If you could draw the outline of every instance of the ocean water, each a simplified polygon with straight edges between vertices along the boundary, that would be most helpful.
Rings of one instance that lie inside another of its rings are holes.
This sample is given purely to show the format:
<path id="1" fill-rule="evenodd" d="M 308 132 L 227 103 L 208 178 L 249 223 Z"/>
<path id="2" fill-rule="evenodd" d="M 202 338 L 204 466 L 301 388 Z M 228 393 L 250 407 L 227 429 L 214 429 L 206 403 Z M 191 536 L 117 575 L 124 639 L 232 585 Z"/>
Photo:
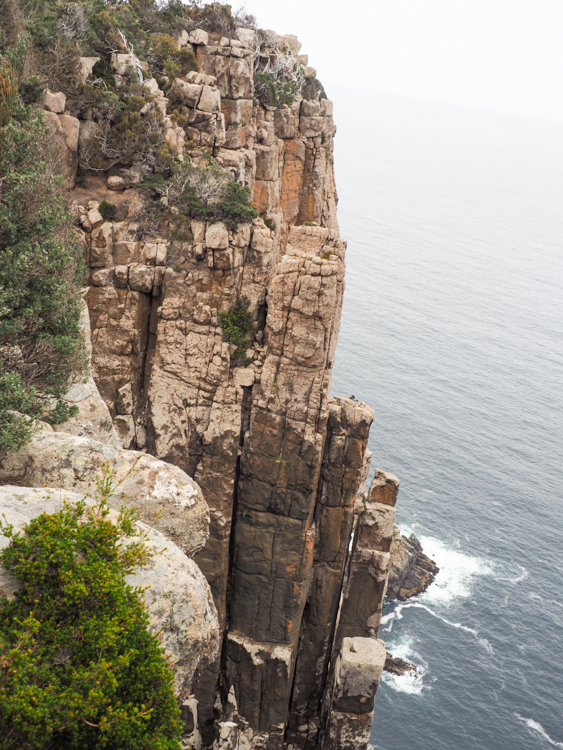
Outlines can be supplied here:
<path id="1" fill-rule="evenodd" d="M 333 392 L 371 403 L 376 413 L 371 435 L 372 465 L 399 475 L 398 521 L 405 534 L 413 530 L 442 572 L 424 595 L 404 603 L 386 602 L 380 634 L 391 652 L 420 665 L 415 677 L 384 677 L 377 696 L 371 744 L 379 750 L 544 750 L 563 747 L 563 146 L 561 125 L 382 96 L 359 101 L 336 95 L 336 163 L 341 233 L 349 241 L 344 312 L 332 384 Z"/>

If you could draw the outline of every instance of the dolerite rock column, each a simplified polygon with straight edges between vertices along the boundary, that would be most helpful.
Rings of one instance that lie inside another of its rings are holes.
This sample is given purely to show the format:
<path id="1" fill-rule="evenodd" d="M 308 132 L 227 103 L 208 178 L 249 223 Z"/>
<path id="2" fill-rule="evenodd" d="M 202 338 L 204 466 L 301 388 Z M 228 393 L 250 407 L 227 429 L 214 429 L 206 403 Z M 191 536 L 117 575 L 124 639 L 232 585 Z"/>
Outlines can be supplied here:
<path id="1" fill-rule="evenodd" d="M 337 650 L 344 637 L 377 637 L 387 580 L 395 514 L 395 505 L 399 489 L 399 480 L 393 475 L 377 469 L 357 523 L 348 578 L 345 589 L 336 641 Z"/>
<path id="2" fill-rule="evenodd" d="M 323 750 L 361 750 L 368 745 L 373 716 L 375 696 L 385 662 L 386 654 L 383 642 L 374 638 L 345 638 L 335 666 L 332 710 L 323 744 Z"/>
<path id="3" fill-rule="evenodd" d="M 316 532 L 312 584 L 304 615 L 294 682 L 289 724 L 285 740 L 301 747 L 317 745 L 320 709 L 326 687 L 326 680 L 340 601 L 345 564 L 347 558 L 354 518 L 354 504 L 364 477 L 367 439 L 374 412 L 369 406 L 348 399 L 334 398 L 330 402 L 327 438 L 315 513 Z"/>
<path id="4" fill-rule="evenodd" d="M 233 681 L 240 715 L 249 721 L 254 731 L 270 735 L 270 746 L 275 746 L 274 736 L 283 736 L 289 707 L 293 674 L 302 618 L 312 575 L 315 528 L 313 523 L 327 427 L 330 374 L 336 344 L 343 290 L 344 244 L 330 229 L 315 227 L 295 227 L 290 230 L 288 245 L 269 290 L 266 330 L 267 354 L 259 386 L 254 387 L 249 432 L 242 451 L 234 528 L 234 551 L 229 600 L 229 634 L 227 646 L 227 678 Z"/>
<path id="5" fill-rule="evenodd" d="M 389 550 L 391 545 L 399 480 L 393 475 L 377 470 L 360 512 L 355 531 L 352 552 L 341 607 L 330 672 L 332 685 L 326 692 L 323 712 L 321 717 L 324 733 L 322 744 L 323 750 L 361 750 L 367 747 L 372 720 L 376 693 L 386 658 L 385 645 L 377 639 L 389 565 Z"/>

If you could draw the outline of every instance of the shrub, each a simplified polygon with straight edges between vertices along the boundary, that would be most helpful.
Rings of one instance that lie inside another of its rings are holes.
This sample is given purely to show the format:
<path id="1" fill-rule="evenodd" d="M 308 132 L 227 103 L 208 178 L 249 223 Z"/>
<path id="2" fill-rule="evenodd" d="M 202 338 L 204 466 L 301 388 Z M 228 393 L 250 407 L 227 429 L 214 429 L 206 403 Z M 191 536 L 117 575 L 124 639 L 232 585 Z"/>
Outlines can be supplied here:
<path id="1" fill-rule="evenodd" d="M 105 221 L 113 221 L 115 217 L 116 213 L 116 206 L 105 200 L 103 200 L 99 205 L 98 209 L 101 215 Z"/>
<path id="2" fill-rule="evenodd" d="M 135 525 L 137 512 L 123 509 L 116 523 L 110 522 L 107 501 L 112 489 L 113 473 L 106 467 L 99 483 L 98 503 L 89 508 L 83 500 L 74 506 L 65 502 L 61 511 L 36 517 L 17 535 L 7 523 L 0 524 L 0 530 L 11 542 L 0 554 L 0 564 L 18 580 L 20 587 L 12 601 L 0 600 L 0 746 L 5 750 L 34 750 L 47 747 L 65 750 L 180 750 L 181 716 L 173 693 L 173 673 L 156 637 L 148 633 L 149 618 L 141 599 L 142 590 L 127 585 L 123 577 L 146 564 L 150 555 Z"/>
<path id="3" fill-rule="evenodd" d="M 0 61 L 0 129 L 6 126 L 11 120 L 17 94 L 17 81 L 16 72 L 13 66 L 5 58 Z"/>
<path id="4" fill-rule="evenodd" d="M 179 49 L 178 42 L 174 38 L 169 35 L 164 34 L 156 37 L 152 47 L 152 53 L 156 63 L 154 71 L 158 78 L 162 73 L 172 79 L 181 75 L 185 75 L 192 70 L 197 71 L 198 68 L 196 59 L 192 50 L 185 47 Z"/>
<path id="5" fill-rule="evenodd" d="M 313 76 L 306 76 L 304 84 L 301 92 L 304 99 L 309 100 L 327 99 L 325 89 L 319 80 Z"/>
<path id="6" fill-rule="evenodd" d="M 221 310 L 218 314 L 218 320 L 219 324 L 223 330 L 223 339 L 237 347 L 235 352 L 231 358 L 231 366 L 234 364 L 246 364 L 246 359 L 245 352 L 249 344 L 249 336 L 253 329 L 252 321 L 248 311 L 249 303 L 246 299 L 239 298 L 230 310 Z"/>
<path id="7" fill-rule="evenodd" d="M 212 222 L 223 221 L 232 231 L 241 223 L 249 223 L 259 216 L 250 199 L 250 189 L 230 180 L 229 174 L 221 169 L 210 157 L 210 163 L 206 167 L 195 165 L 190 159 L 171 165 L 167 174 L 160 174 L 146 180 L 145 185 L 155 196 L 168 198 L 168 207 L 176 207 L 181 215 L 188 218 Z"/>
<path id="8" fill-rule="evenodd" d="M 252 222 L 258 215 L 258 213 L 250 201 L 250 188 L 235 182 L 229 182 L 226 186 L 223 196 L 217 205 L 215 213 L 215 218 L 223 221 L 229 229 L 235 230 L 239 224 Z"/>
<path id="9" fill-rule="evenodd" d="M 83 374 L 85 367 L 85 351 L 79 323 L 81 310 L 80 288 L 84 275 L 81 250 L 73 237 L 71 218 L 64 204 L 50 151 L 48 130 L 42 112 L 25 105 L 16 96 L 10 122 L 0 130 L 0 251 L 2 258 L 0 268 L 0 451 L 18 449 L 29 436 L 33 420 L 37 417 L 59 421 L 72 413 L 62 399 L 72 381 Z"/>
<path id="10" fill-rule="evenodd" d="M 29 104 L 38 102 L 42 94 L 45 87 L 42 78 L 36 75 L 32 75 L 24 79 L 19 85 L 19 94 L 24 103 Z"/>
<path id="11" fill-rule="evenodd" d="M 294 81 L 285 81 L 276 77 L 272 74 L 265 72 L 263 73 L 255 73 L 254 78 L 254 94 L 261 104 L 280 108 L 291 105 L 299 91 L 298 83 Z"/>

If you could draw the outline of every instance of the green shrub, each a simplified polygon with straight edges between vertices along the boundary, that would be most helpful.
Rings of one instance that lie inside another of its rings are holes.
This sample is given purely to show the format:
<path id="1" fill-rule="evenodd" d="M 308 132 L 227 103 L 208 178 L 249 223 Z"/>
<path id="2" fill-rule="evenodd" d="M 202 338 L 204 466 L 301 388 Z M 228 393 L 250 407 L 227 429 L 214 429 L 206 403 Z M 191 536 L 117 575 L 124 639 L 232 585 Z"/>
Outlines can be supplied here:
<path id="1" fill-rule="evenodd" d="M 273 74 L 265 72 L 257 72 L 254 76 L 254 94 L 261 104 L 281 108 L 285 106 L 291 106 L 299 92 L 299 86 L 297 82 L 292 80 L 286 81 L 275 77 Z"/>
<path id="2" fill-rule="evenodd" d="M 45 86 L 42 77 L 32 74 L 19 83 L 19 94 L 24 103 L 29 104 L 38 102 L 44 90 Z"/>
<path id="3" fill-rule="evenodd" d="M 195 165 L 191 160 L 171 164 L 167 172 L 163 172 L 146 179 L 144 185 L 155 197 L 167 197 L 168 207 L 176 207 L 182 216 L 202 221 L 214 222 L 223 221 L 229 229 L 235 230 L 239 224 L 252 222 L 259 214 L 251 203 L 250 189 L 230 180 L 229 174 L 224 171 L 209 157 L 210 163 L 205 167 Z M 155 210 L 162 210 L 161 204 L 155 204 Z M 181 221 L 181 217 L 176 217 L 175 222 Z"/>
<path id="4" fill-rule="evenodd" d="M 105 200 L 104 200 L 99 204 L 98 209 L 101 215 L 105 221 L 113 221 L 115 217 L 116 213 L 116 206 Z"/>
<path id="5" fill-rule="evenodd" d="M 226 185 L 224 193 L 215 210 L 215 219 L 223 221 L 229 229 L 235 230 L 239 224 L 252 222 L 258 215 L 258 213 L 250 201 L 250 188 L 235 182 L 231 182 Z"/>
<path id="6" fill-rule="evenodd" d="M 246 364 L 246 359 L 245 352 L 249 345 L 250 334 L 253 330 L 252 320 L 248 311 L 249 303 L 246 299 L 239 298 L 230 310 L 221 310 L 218 314 L 218 320 L 219 324 L 223 330 L 223 339 L 236 346 L 237 348 L 231 359 L 231 365 L 238 364 Z"/>
<path id="7" fill-rule="evenodd" d="M 1 565 L 18 580 L 20 587 L 12 601 L 0 599 L 0 747 L 4 750 L 38 750 L 43 747 L 70 750 L 180 750 L 181 716 L 173 693 L 173 673 L 156 637 L 148 633 L 149 618 L 141 599 L 142 590 L 127 585 L 123 577 L 146 564 L 150 555 L 135 525 L 137 512 L 123 509 L 115 525 L 109 521 L 108 499 L 112 490 L 113 473 L 106 467 L 99 483 L 98 502 L 90 508 L 83 501 L 74 506 L 65 502 L 61 511 L 33 518 L 22 532 L 16 535 L 8 523 L 0 524 L 0 530 L 11 542 L 0 554 Z"/>
<path id="8" fill-rule="evenodd" d="M 325 90 L 323 86 L 319 80 L 313 76 L 307 76 L 301 91 L 303 99 L 310 100 L 326 99 L 327 98 Z"/>
<path id="9" fill-rule="evenodd" d="M 71 218 L 60 193 L 60 178 L 55 175 L 56 163 L 50 158 L 50 140 L 43 113 L 25 105 L 18 96 L 14 103 L 12 120 L 0 131 L 0 251 L 2 260 L 0 270 L 0 451 L 18 449 L 30 435 L 31 421 L 37 417 L 59 421 L 72 413 L 62 399 L 71 381 L 81 376 L 85 368 L 85 351 L 79 323 L 81 310 L 80 289 L 84 275 L 81 249 L 73 237 Z"/>

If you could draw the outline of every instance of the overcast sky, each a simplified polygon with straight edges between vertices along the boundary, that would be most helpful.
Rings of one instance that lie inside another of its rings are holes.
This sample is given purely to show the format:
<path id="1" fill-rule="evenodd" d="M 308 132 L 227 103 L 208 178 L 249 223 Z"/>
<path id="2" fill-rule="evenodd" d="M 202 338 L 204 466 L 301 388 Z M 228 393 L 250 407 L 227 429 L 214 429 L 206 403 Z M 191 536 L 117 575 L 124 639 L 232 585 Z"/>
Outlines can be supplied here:
<path id="1" fill-rule="evenodd" d="M 246 0 L 244 8 L 256 15 L 259 27 L 297 35 L 303 45 L 301 52 L 309 54 L 309 64 L 315 67 L 329 94 L 346 86 L 465 105 L 543 118 L 563 120 L 563 0 Z"/>

